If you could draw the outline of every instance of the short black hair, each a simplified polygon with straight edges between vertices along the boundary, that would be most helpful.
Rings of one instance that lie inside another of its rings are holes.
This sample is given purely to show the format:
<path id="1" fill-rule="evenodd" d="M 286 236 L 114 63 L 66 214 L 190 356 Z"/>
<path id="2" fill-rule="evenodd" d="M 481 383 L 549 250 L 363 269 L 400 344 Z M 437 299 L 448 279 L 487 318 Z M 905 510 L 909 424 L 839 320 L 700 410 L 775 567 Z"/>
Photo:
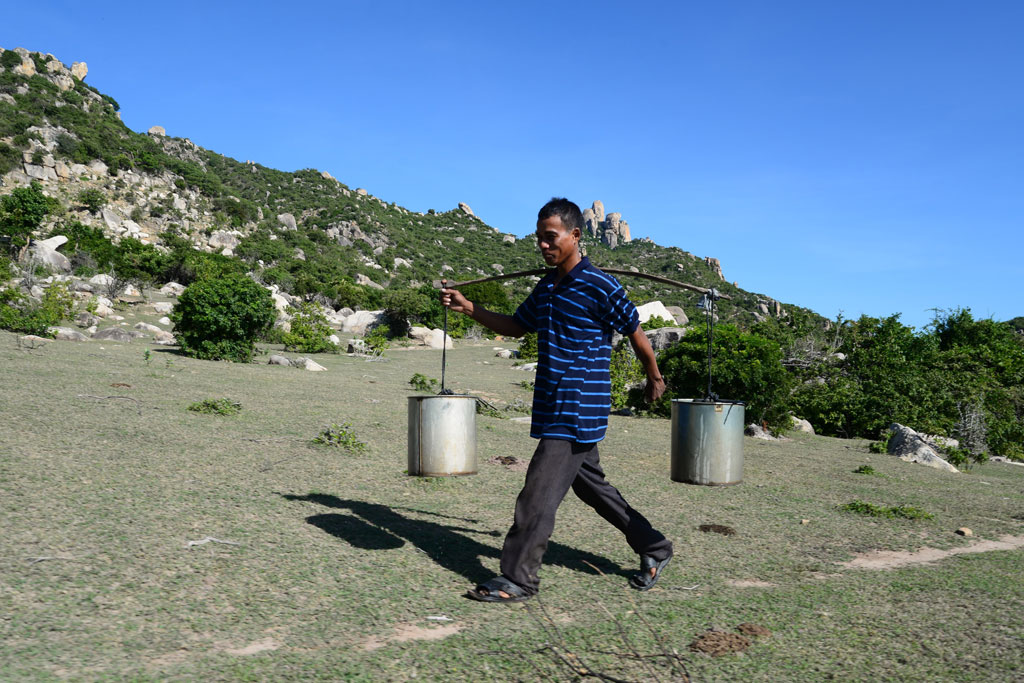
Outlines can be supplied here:
<path id="1" fill-rule="evenodd" d="M 538 221 L 542 221 L 553 216 L 557 216 L 565 228 L 570 231 L 574 228 L 579 229 L 582 234 L 584 227 L 582 213 L 579 207 L 573 202 L 565 198 L 554 197 L 541 208 L 538 214 Z"/>

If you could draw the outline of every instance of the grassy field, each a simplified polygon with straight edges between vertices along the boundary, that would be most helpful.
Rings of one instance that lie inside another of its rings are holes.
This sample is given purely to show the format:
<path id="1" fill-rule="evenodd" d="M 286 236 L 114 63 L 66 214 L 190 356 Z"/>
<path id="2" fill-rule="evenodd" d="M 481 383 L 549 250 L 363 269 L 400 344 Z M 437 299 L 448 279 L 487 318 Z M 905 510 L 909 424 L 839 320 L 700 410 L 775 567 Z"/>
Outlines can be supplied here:
<path id="1" fill-rule="evenodd" d="M 638 561 L 615 531 L 571 496 L 563 505 L 545 562 L 540 596 L 519 606 L 481 604 L 462 597 L 468 587 L 493 575 L 523 471 L 487 461 L 497 455 L 528 459 L 534 445 L 525 423 L 478 415 L 478 475 L 432 480 L 406 476 L 406 402 L 413 373 L 440 377 L 440 351 L 395 349 L 381 363 L 340 355 L 315 357 L 328 371 L 318 373 L 257 363 L 245 365 L 192 360 L 140 339 L 128 344 L 51 342 L 38 349 L 19 347 L 16 336 L 0 332 L 0 517 L 0 677 L 4 680 L 569 680 L 600 676 L 613 680 L 950 680 L 1013 681 L 1024 677 L 1024 549 L 972 553 L 889 570 L 843 567 L 858 554 L 877 550 L 966 549 L 983 539 L 1024 538 L 1024 468 L 990 463 L 956 476 L 868 452 L 865 442 L 796 435 L 786 442 L 745 441 L 745 482 L 735 487 L 697 487 L 669 481 L 670 427 L 666 420 L 613 417 L 601 456 L 610 480 L 675 543 L 676 557 L 655 589 L 640 595 L 625 586 Z M 530 397 L 520 383 L 533 376 L 496 357 L 488 343 L 460 345 L 449 354 L 449 386 L 485 397 L 499 407 Z M 689 648 L 709 628 L 733 634 L 741 623 L 758 624 L 772 634 L 750 637 L 746 650 L 712 657 Z M 922 520 L 870 518 L 837 509 L 855 500 L 886 506 L 911 505 L 934 515 Z M 354 454 L 310 443 L 326 424 L 344 422 L 368 448 Z M 187 411 L 193 402 L 218 398 L 237 400 L 243 409 L 232 417 Z M 698 530 L 709 523 L 732 527 L 732 536 Z M 877 475 L 853 473 L 867 463 Z M 975 538 L 954 534 L 965 525 Z"/>

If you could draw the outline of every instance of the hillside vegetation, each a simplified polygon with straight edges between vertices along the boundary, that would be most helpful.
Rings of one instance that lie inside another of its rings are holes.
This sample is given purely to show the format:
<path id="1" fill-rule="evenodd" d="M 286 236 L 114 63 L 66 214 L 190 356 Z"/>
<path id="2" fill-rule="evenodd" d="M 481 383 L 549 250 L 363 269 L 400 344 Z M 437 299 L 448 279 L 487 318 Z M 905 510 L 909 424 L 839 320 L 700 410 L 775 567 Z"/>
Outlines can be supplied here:
<path id="1" fill-rule="evenodd" d="M 12 286 L 0 292 L 0 328 L 43 335 L 76 312 L 65 285 L 84 297 L 78 307 L 98 306 L 76 279 L 108 273 L 115 284 L 145 287 L 173 281 L 186 285 L 205 279 L 242 274 L 282 294 L 296 308 L 310 301 L 338 320 L 343 309 L 384 309 L 391 334 L 404 334 L 410 321 L 437 328 L 442 318 L 432 284 L 441 277 L 462 280 L 539 267 L 534 243 L 490 226 L 465 206 L 446 211 L 413 212 L 313 169 L 287 172 L 229 158 L 153 128 L 146 135 L 129 130 L 120 120 L 117 101 L 86 84 L 81 64 L 69 69 L 53 56 L 18 49 L 0 52 L 0 238 L 5 239 L 0 271 L 10 271 Z M 890 422 L 898 421 L 928 432 L 955 436 L 975 460 L 991 454 L 1024 456 L 1024 344 L 1019 325 L 976 319 L 967 310 L 941 311 L 928 329 L 917 331 L 902 324 L 897 316 L 828 321 L 812 311 L 746 291 L 724 280 L 711 264 L 680 249 L 637 239 L 613 248 L 585 234 L 584 245 L 595 264 L 652 274 L 719 290 L 730 298 L 718 302 L 719 331 L 714 342 L 718 394 L 749 401 L 751 417 L 777 432 L 787 428 L 791 414 L 808 419 L 821 434 L 880 438 Z M 705 390 L 703 330 L 691 330 L 683 341 L 663 351 L 672 396 L 702 396 Z M 627 277 L 620 278 L 637 304 L 655 300 L 682 307 L 689 318 L 704 323 L 691 292 Z M 470 294 L 498 311 L 510 311 L 533 283 L 523 278 L 475 288 Z M 69 262 L 64 270 L 35 260 L 28 242 L 46 237 L 69 239 L 60 249 Z M 450 329 L 457 336 L 466 331 L 465 318 L 453 316 Z M 616 379 L 616 386 L 626 393 L 636 376 Z"/>

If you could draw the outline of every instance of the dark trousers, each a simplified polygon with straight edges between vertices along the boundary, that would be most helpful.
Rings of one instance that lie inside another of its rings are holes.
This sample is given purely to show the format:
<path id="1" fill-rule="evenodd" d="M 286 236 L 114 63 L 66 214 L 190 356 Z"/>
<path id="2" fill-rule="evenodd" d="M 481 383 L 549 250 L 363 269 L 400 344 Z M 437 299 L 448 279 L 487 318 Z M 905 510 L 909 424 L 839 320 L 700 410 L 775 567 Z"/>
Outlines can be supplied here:
<path id="1" fill-rule="evenodd" d="M 627 543 L 638 555 L 649 555 L 660 561 L 672 555 L 672 544 L 665 536 L 653 528 L 646 518 L 630 506 L 616 489 L 607 482 L 599 462 L 597 444 L 542 438 L 529 465 L 524 486 L 517 499 L 513 524 L 505 539 L 501 559 L 501 572 L 503 576 L 520 586 L 531 595 L 537 592 L 542 558 L 554 527 L 556 511 L 571 486 L 576 495 L 625 535 Z"/>

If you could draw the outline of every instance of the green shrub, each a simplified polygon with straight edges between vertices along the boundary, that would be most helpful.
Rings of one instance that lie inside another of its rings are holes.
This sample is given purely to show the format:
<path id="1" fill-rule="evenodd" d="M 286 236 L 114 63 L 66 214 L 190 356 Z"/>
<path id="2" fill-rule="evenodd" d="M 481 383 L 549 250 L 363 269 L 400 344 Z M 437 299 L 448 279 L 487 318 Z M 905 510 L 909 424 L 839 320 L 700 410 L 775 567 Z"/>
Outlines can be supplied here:
<path id="1" fill-rule="evenodd" d="M 290 331 L 283 334 L 281 338 L 286 350 L 293 350 L 305 353 L 338 353 L 338 347 L 328 338 L 334 333 L 323 312 L 317 305 L 311 302 L 303 302 L 296 308 L 292 308 L 293 316 L 290 322 Z"/>
<path id="2" fill-rule="evenodd" d="M 430 308 L 430 299 L 419 291 L 410 289 L 387 290 L 383 295 L 384 311 L 384 318 L 390 334 L 392 338 L 406 336 L 410 328 L 410 322 L 416 323 L 421 321 Z"/>
<path id="3" fill-rule="evenodd" d="M 872 466 L 868 465 L 861 465 L 853 471 L 854 473 L 870 475 L 877 475 L 879 474 Z"/>
<path id="4" fill-rule="evenodd" d="M 368 349 L 376 354 L 381 354 L 389 348 L 390 342 L 388 336 L 386 325 L 378 325 L 368 332 L 364 337 L 364 341 Z"/>
<path id="5" fill-rule="evenodd" d="M 666 327 L 678 327 L 678 324 L 673 320 L 667 320 L 661 317 L 652 317 L 641 325 L 642 329 L 647 330 L 653 330 Z"/>
<path id="6" fill-rule="evenodd" d="M 190 411 L 205 414 L 214 414 L 224 416 L 229 416 L 237 414 L 241 411 L 241 403 L 227 398 L 220 398 L 218 399 L 208 399 L 190 404 L 187 409 Z"/>
<path id="7" fill-rule="evenodd" d="M 415 390 L 426 393 L 431 393 L 438 387 L 438 380 L 421 374 L 422 373 L 415 373 L 409 381 L 409 383 Z"/>
<path id="8" fill-rule="evenodd" d="M 538 350 L 537 345 L 538 341 L 537 334 L 532 332 L 525 334 L 520 338 L 518 352 L 519 350 L 519 359 L 528 361 L 537 359 Z"/>
<path id="9" fill-rule="evenodd" d="M 332 447 L 358 454 L 366 451 L 368 445 L 358 438 L 349 422 L 344 422 L 340 424 L 333 423 L 325 428 L 313 439 L 313 443 Z"/>
<path id="10" fill-rule="evenodd" d="M 776 435 L 791 427 L 788 401 L 791 379 L 782 364 L 781 349 L 777 343 L 754 334 L 746 334 L 729 324 L 721 324 L 714 331 L 713 360 L 713 389 L 720 397 L 746 401 L 745 417 L 748 422 L 763 423 Z M 671 399 L 702 397 L 707 393 L 707 331 L 702 329 L 687 335 L 660 355 L 659 366 L 668 386 L 664 397 L 654 404 L 654 411 L 665 415 L 669 413 Z"/>
<path id="11" fill-rule="evenodd" d="M 11 193 L 0 198 L 0 235 L 11 237 L 11 250 L 15 251 L 26 245 L 33 232 L 40 227 L 43 220 L 52 209 L 52 201 L 43 193 L 41 185 L 37 182 L 33 182 L 27 187 L 16 187 Z"/>
<path id="12" fill-rule="evenodd" d="M 21 153 L 16 149 L 11 147 L 5 143 L 0 142 L 0 176 L 4 175 L 9 172 L 18 168 L 21 166 Z"/>
<path id="13" fill-rule="evenodd" d="M 888 507 L 881 506 L 858 500 L 839 506 L 840 510 L 873 517 L 894 518 L 901 518 L 913 520 L 922 519 L 930 519 L 935 516 L 917 507 L 903 505 Z"/>
<path id="14" fill-rule="evenodd" d="M 175 334 L 185 355 L 208 360 L 230 360 L 240 362 L 249 362 L 254 354 L 256 340 L 272 326 L 276 316 L 274 304 L 269 291 L 245 276 L 232 275 L 219 279 L 199 280 L 188 286 L 180 297 L 170 317 L 175 326 Z"/>
<path id="15" fill-rule="evenodd" d="M 41 301 L 37 305 L 14 288 L 0 290 L 0 328 L 14 332 L 45 337 L 53 336 L 48 330 L 49 326 L 54 326 L 70 316 L 73 310 L 73 299 L 64 283 L 54 283 L 45 290 Z"/>
<path id="16" fill-rule="evenodd" d="M 0 54 L 0 66 L 2 66 L 6 69 L 10 69 L 22 65 L 22 60 L 20 55 L 12 50 L 5 50 L 1 56 Z"/>
<path id="17" fill-rule="evenodd" d="M 620 410 L 628 405 L 630 397 L 630 388 L 644 380 L 645 374 L 642 366 L 627 342 L 622 342 L 611 354 L 610 370 L 611 386 L 611 411 Z"/>

